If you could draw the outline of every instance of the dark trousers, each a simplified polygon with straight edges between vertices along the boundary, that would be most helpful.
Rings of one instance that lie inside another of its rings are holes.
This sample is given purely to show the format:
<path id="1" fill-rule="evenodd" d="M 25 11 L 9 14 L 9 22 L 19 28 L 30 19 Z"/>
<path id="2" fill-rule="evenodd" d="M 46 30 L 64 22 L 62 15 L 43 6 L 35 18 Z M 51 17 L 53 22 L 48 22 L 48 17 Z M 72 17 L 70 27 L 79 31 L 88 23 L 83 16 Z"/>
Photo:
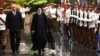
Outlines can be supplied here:
<path id="1" fill-rule="evenodd" d="M 55 32 L 57 28 L 57 25 L 56 18 L 52 18 L 51 21 L 52 27 Z"/>
<path id="2" fill-rule="evenodd" d="M 20 39 L 20 32 L 21 34 L 20 30 L 16 30 L 18 31 L 10 31 L 10 41 L 12 52 L 18 51 L 19 46 L 20 42 L 21 37 Z"/>
<path id="3" fill-rule="evenodd" d="M 2 44 L 2 31 L 0 31 L 0 47 Z"/>
<path id="4" fill-rule="evenodd" d="M 23 21 L 23 26 L 25 22 L 25 18 L 23 18 L 22 23 Z"/>
<path id="5" fill-rule="evenodd" d="M 6 31 L 5 30 L 1 30 L 0 33 L 0 46 L 5 46 L 6 44 Z"/>
<path id="6" fill-rule="evenodd" d="M 92 47 L 96 47 L 96 36 L 94 32 L 95 28 L 90 28 L 90 33 L 91 37 L 90 35 L 91 38 L 90 38 L 92 46 Z"/>

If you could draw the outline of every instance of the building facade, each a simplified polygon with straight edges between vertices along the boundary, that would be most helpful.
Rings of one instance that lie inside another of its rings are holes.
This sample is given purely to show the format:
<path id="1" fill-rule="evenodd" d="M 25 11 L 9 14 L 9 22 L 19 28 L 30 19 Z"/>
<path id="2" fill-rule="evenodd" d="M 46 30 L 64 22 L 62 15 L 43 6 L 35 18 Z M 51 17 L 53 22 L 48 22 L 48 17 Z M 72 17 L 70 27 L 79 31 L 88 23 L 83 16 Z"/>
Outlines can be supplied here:
<path id="1" fill-rule="evenodd" d="M 2 10 L 4 10 L 6 5 L 8 1 L 9 0 L 0 0 L 0 12 L 1 14 Z"/>
<path id="2" fill-rule="evenodd" d="M 90 4 L 95 3 L 96 4 L 100 4 L 100 0 L 69 0 L 70 3 L 74 3 L 76 1 L 80 3 L 86 4 Z"/>
<path id="3" fill-rule="evenodd" d="M 7 9 L 7 6 L 8 8 L 11 3 L 12 2 L 15 0 L 0 0 L 0 15 L 2 11 L 6 9 Z"/>

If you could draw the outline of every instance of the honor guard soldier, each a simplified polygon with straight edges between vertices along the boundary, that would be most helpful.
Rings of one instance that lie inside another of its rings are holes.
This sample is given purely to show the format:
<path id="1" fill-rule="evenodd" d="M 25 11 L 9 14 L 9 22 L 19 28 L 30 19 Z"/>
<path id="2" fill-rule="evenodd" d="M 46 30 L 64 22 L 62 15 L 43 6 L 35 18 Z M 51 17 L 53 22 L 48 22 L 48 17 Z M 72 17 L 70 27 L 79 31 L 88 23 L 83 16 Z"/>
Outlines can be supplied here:
<path id="1" fill-rule="evenodd" d="M 57 10 L 57 17 L 58 29 L 60 32 L 60 28 L 61 24 L 60 24 L 63 20 L 63 12 L 64 8 L 60 5 L 58 5 Z"/>
<path id="2" fill-rule="evenodd" d="M 73 5 L 70 5 L 71 9 L 70 7 L 71 13 L 69 22 L 70 32 L 70 37 L 73 38 L 73 23 L 74 25 L 73 20 Z"/>
<path id="3" fill-rule="evenodd" d="M 6 15 L 3 10 L 1 15 L 0 13 L 0 50 L 4 50 L 5 49 L 6 41 L 6 28 L 5 23 L 6 19 Z"/>
<path id="4" fill-rule="evenodd" d="M 79 4 L 78 10 L 78 14 L 77 18 L 78 16 L 77 21 L 78 19 L 77 26 L 77 35 L 78 33 L 77 37 L 77 40 L 79 43 L 81 38 L 80 33 L 80 19 L 79 21 L 80 16 L 81 4 Z"/>
<path id="5" fill-rule="evenodd" d="M 52 4 L 52 6 L 50 10 L 51 19 L 51 23 L 54 31 L 56 31 L 56 19 L 57 17 L 56 16 L 57 10 L 55 6 L 55 5 Z"/>
<path id="6" fill-rule="evenodd" d="M 83 30 L 82 25 L 84 24 L 82 23 L 83 17 L 83 5 L 80 5 L 79 10 L 78 8 L 78 12 L 77 21 L 78 19 L 77 28 L 77 37 L 79 38 L 77 38 L 80 43 L 83 43 L 83 36 L 82 38 Z"/>
<path id="7" fill-rule="evenodd" d="M 74 31 L 75 26 L 75 22 L 73 21 L 75 21 L 74 16 L 74 10 L 75 6 L 74 3 L 71 7 L 71 16 L 70 21 L 71 31 L 71 35 L 73 36 L 71 36 L 74 41 L 75 39 L 75 29 Z"/>
<path id="8" fill-rule="evenodd" d="M 87 30 L 88 32 L 87 27 L 87 20 L 86 22 L 87 18 L 88 7 L 89 6 L 85 5 L 84 12 L 84 23 L 83 27 L 84 33 L 84 38 L 85 36 L 84 41 L 85 45 L 89 46 L 88 45 L 89 37 L 88 38 L 88 34 Z"/>
<path id="9" fill-rule="evenodd" d="M 96 21 L 97 19 L 95 17 L 94 9 L 92 5 L 89 5 L 88 20 L 88 24 L 89 34 L 89 38 L 90 42 L 89 40 L 90 44 L 89 42 L 90 47 L 94 49 L 95 47 L 96 49 L 96 42 L 95 44 L 96 40 L 94 31 L 96 26 L 95 23 L 96 25 Z"/>
<path id="10" fill-rule="evenodd" d="M 82 40 L 83 44 L 87 44 L 85 42 L 86 37 L 85 30 L 84 24 L 85 26 L 85 20 L 84 22 L 85 18 L 85 4 L 83 4 L 83 8 L 82 12 L 83 10 L 82 22 Z"/>
<path id="11" fill-rule="evenodd" d="M 74 9 L 72 11 L 73 17 L 72 15 L 73 19 L 73 26 L 72 27 L 74 39 L 75 41 L 77 38 L 77 29 L 76 25 L 77 27 L 77 22 L 75 21 L 77 21 L 78 9 L 78 4 L 74 4 Z"/>
<path id="12" fill-rule="evenodd" d="M 81 34 L 82 36 L 82 30 L 81 32 L 82 28 L 82 19 L 81 21 L 83 14 L 83 10 L 82 12 L 83 8 L 82 5 L 78 5 L 80 6 L 78 10 L 78 19 L 77 17 L 78 21 L 77 29 L 78 31 L 77 30 L 78 34 L 77 32 L 78 36 L 78 40 L 81 44 L 82 43 L 82 39 L 81 41 L 82 37 Z"/>
<path id="13" fill-rule="evenodd" d="M 97 24 L 96 29 L 96 45 L 97 43 L 96 47 L 97 45 L 96 50 L 99 51 L 100 51 L 100 8 L 97 8 L 96 11 L 96 18 L 98 19 L 96 23 Z"/>
<path id="14" fill-rule="evenodd" d="M 70 4 L 68 2 L 67 7 L 67 9 L 65 13 L 65 21 L 64 19 L 65 23 L 66 33 L 67 37 L 71 37 L 70 36 L 69 24 L 71 13 Z"/>
<path id="15" fill-rule="evenodd" d="M 71 6 L 71 14 L 69 23 L 71 30 L 70 29 L 72 39 L 74 40 L 74 32 L 73 28 L 74 24 L 74 19 L 73 15 L 74 17 L 73 13 L 74 5 L 73 3 Z"/>

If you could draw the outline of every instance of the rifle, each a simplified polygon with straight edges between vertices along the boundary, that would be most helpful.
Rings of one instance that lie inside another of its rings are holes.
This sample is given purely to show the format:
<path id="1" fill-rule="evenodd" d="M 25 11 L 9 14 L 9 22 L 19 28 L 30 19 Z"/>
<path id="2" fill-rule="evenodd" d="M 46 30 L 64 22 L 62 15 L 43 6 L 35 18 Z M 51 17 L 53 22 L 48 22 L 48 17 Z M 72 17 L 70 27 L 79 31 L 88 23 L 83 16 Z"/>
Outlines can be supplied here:
<path id="1" fill-rule="evenodd" d="M 73 17 L 70 17 L 70 21 L 69 22 L 72 27 L 73 21 Z M 71 8 L 71 15 L 73 15 L 73 10 Z"/>
<path id="2" fill-rule="evenodd" d="M 74 25 L 75 29 L 75 38 L 77 42 L 78 40 L 78 33 L 77 35 L 78 31 L 77 29 L 78 21 L 77 17 L 74 18 L 75 22 L 74 20 L 75 26 Z M 73 15 L 77 16 L 77 10 L 74 11 L 75 14 Z"/>
<path id="3" fill-rule="evenodd" d="M 89 28 L 89 22 L 87 22 L 87 28 Z M 89 12 L 87 15 L 87 19 L 89 19 Z"/>
<path id="4" fill-rule="evenodd" d="M 75 18 L 75 23 L 77 26 L 77 18 Z M 75 12 L 75 16 L 77 16 L 77 9 Z"/>
<path id="5" fill-rule="evenodd" d="M 78 20 L 78 28 L 80 24 L 80 20 Z M 80 19 L 80 12 L 79 10 L 78 16 Z"/>
<path id="6" fill-rule="evenodd" d="M 5 22 L 1 17 L 0 19 L 5 25 Z M 0 25 L 2 25 L 1 23 Z"/>

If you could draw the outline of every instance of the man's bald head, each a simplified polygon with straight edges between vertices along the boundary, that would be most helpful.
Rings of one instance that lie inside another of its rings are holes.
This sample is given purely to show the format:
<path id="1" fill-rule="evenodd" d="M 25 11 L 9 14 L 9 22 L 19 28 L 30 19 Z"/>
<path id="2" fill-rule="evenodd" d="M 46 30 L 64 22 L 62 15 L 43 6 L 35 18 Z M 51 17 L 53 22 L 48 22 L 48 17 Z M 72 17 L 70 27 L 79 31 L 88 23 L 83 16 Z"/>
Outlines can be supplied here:
<path id="1" fill-rule="evenodd" d="M 11 7 L 12 11 L 16 11 L 17 9 L 16 4 L 11 4 Z"/>

